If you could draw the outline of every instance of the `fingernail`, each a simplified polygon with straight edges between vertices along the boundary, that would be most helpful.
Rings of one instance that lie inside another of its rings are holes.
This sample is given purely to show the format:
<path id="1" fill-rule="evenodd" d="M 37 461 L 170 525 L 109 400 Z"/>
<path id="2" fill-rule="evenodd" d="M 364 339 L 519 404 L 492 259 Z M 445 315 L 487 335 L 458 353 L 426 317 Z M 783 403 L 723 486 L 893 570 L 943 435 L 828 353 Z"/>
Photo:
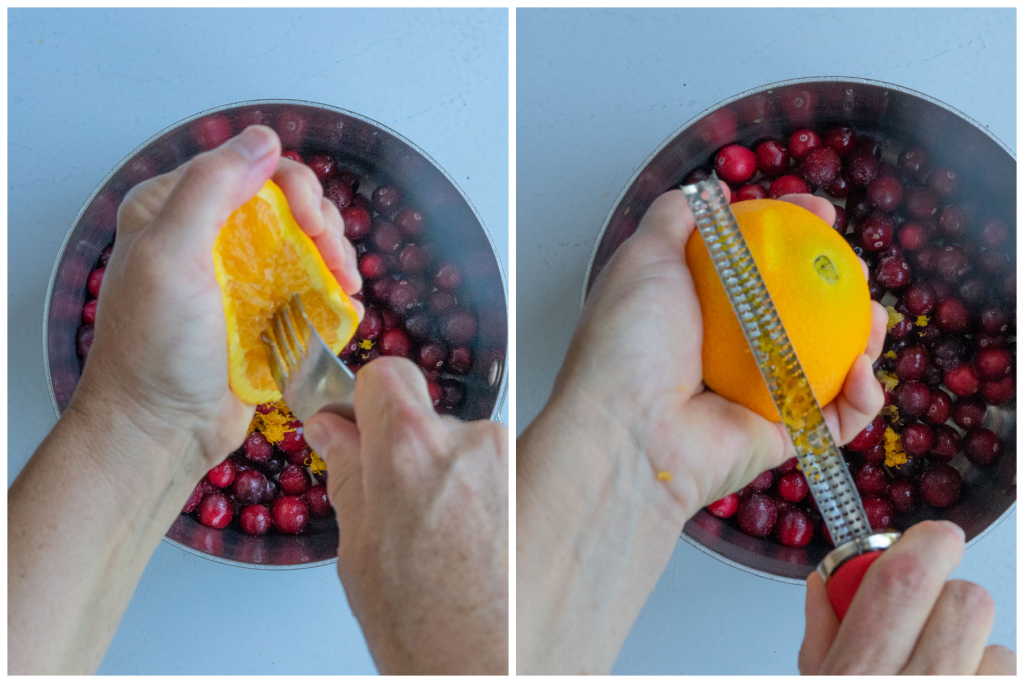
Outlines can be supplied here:
<path id="1" fill-rule="evenodd" d="M 230 147 L 239 153 L 249 161 L 257 161 L 273 151 L 275 144 L 274 136 L 266 129 L 254 127 L 250 127 L 228 142 Z"/>
<path id="2" fill-rule="evenodd" d="M 314 448 L 321 449 L 325 448 L 328 444 L 329 439 L 329 435 L 326 429 L 316 421 L 312 420 L 304 423 L 304 437 Z"/>
<path id="3" fill-rule="evenodd" d="M 957 533 L 962 541 L 965 541 L 965 533 L 963 529 L 958 525 L 950 521 L 946 520 L 940 520 L 940 523 L 946 525 Z"/>

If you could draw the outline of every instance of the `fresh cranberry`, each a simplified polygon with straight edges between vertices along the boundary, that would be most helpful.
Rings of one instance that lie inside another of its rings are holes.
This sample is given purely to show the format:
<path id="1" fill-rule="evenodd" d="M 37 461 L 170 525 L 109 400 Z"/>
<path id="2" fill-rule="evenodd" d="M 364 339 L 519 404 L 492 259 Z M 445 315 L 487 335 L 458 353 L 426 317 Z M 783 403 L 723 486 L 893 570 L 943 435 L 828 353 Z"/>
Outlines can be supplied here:
<path id="1" fill-rule="evenodd" d="M 295 496 L 283 496 L 274 501 L 271 512 L 273 526 L 282 533 L 299 534 L 305 527 L 309 517 L 309 510 L 305 501 Z"/>
<path id="2" fill-rule="evenodd" d="M 693 170 L 684 177 L 683 182 L 684 185 L 689 185 L 704 181 L 710 178 L 710 171 L 703 168 L 698 168 Z"/>
<path id="3" fill-rule="evenodd" d="M 879 166 L 877 159 L 873 155 L 854 152 L 847 160 L 844 166 L 844 174 L 853 185 L 867 186 L 877 177 Z"/>
<path id="4" fill-rule="evenodd" d="M 337 168 L 335 159 L 330 154 L 317 154 L 312 156 L 308 159 L 307 164 L 314 172 L 321 183 L 327 182 L 334 174 Z"/>
<path id="5" fill-rule="evenodd" d="M 901 443 L 906 453 L 912 456 L 918 456 L 923 455 L 933 448 L 935 441 L 934 434 L 931 428 L 924 424 L 920 423 L 915 423 L 905 426 L 900 436 Z"/>
<path id="6" fill-rule="evenodd" d="M 780 475 L 780 476 L 797 470 L 798 460 L 795 456 L 788 459 L 782 464 L 775 469 L 776 473 Z"/>
<path id="7" fill-rule="evenodd" d="M 781 497 L 792 502 L 799 502 L 807 496 L 809 489 L 805 478 L 801 472 L 797 471 L 792 471 L 783 475 L 780 479 L 778 485 L 778 492 Z"/>
<path id="8" fill-rule="evenodd" d="M 282 440 L 275 445 L 283 452 L 288 453 L 299 451 L 307 447 L 307 444 L 304 438 L 304 430 L 302 424 L 297 420 L 292 420 L 286 426 L 291 430 L 286 432 Z"/>
<path id="9" fill-rule="evenodd" d="M 820 137 L 814 131 L 807 129 L 801 129 L 793 133 L 789 140 L 788 149 L 790 154 L 795 161 L 801 161 L 814 149 L 821 147 L 822 141 Z"/>
<path id="10" fill-rule="evenodd" d="M 719 177 L 728 182 L 741 183 L 749 181 L 757 173 L 757 159 L 755 154 L 747 148 L 740 145 L 733 144 L 725 147 L 718 152 L 714 160 L 715 169 Z"/>
<path id="11" fill-rule="evenodd" d="M 877 464 L 884 462 L 886 454 L 884 445 L 881 443 L 873 447 L 860 453 L 863 460 L 868 463 Z"/>
<path id="12" fill-rule="evenodd" d="M 939 275 L 951 283 L 956 283 L 968 271 L 969 261 L 967 255 L 960 247 L 950 245 L 941 248 L 937 254 L 935 261 L 935 268 Z"/>
<path id="13" fill-rule="evenodd" d="M 234 481 L 235 475 L 235 470 L 230 460 L 226 460 L 208 471 L 207 478 L 216 486 L 220 488 L 224 488 L 228 486 Z"/>
<path id="14" fill-rule="evenodd" d="M 310 459 L 311 448 L 307 447 L 297 450 L 289 452 L 282 452 L 288 464 L 297 467 L 304 467 Z"/>
<path id="15" fill-rule="evenodd" d="M 304 468 L 289 464 L 279 476 L 279 482 L 282 490 L 286 495 L 295 496 L 300 496 L 307 492 L 311 485 L 308 474 Z"/>
<path id="16" fill-rule="evenodd" d="M 775 529 L 776 536 L 780 543 L 787 547 L 799 548 L 807 545 L 813 537 L 814 527 L 808 514 L 798 508 L 792 508 L 782 512 L 779 516 Z"/>
<path id="17" fill-rule="evenodd" d="M 861 500 L 869 523 L 873 531 L 877 532 L 881 532 L 891 528 L 893 516 L 893 507 L 888 500 L 878 497 L 868 497 Z"/>
<path id="18" fill-rule="evenodd" d="M 974 364 L 983 380 L 996 380 L 1001 379 L 1010 373 L 1013 358 L 1008 350 L 1001 348 L 993 348 L 983 350 L 978 352 L 974 360 Z"/>
<path id="19" fill-rule="evenodd" d="M 380 337 L 380 347 L 382 355 L 393 356 L 408 357 L 411 350 L 411 343 L 409 339 L 401 329 L 395 328 L 385 330 Z"/>
<path id="20" fill-rule="evenodd" d="M 337 178 L 331 178 L 327 183 L 324 189 L 324 197 L 330 201 L 341 211 L 351 206 L 354 195 L 351 185 Z M 349 229 L 346 223 L 346 231 Z M 356 228 L 361 228 L 361 225 Z M 359 216 L 361 220 L 361 213 Z"/>
<path id="21" fill-rule="evenodd" d="M 921 380 L 930 364 L 930 359 L 926 350 L 921 346 L 911 346 L 900 351 L 897 357 L 895 371 L 898 378 L 902 381 Z"/>
<path id="22" fill-rule="evenodd" d="M 464 309 L 457 309 L 445 315 L 441 322 L 440 329 L 443 337 L 449 342 L 456 345 L 467 344 L 476 336 L 477 328 L 476 317 L 470 312 Z"/>
<path id="23" fill-rule="evenodd" d="M 367 307 L 364 316 L 357 329 L 357 338 L 367 340 L 376 340 L 380 335 L 383 329 L 383 317 L 375 308 Z"/>
<path id="24" fill-rule="evenodd" d="M 777 520 L 777 509 L 775 503 L 769 496 L 759 492 L 754 492 L 739 501 L 737 516 L 740 527 L 746 534 L 756 537 L 767 537 L 773 529 Z"/>
<path id="25" fill-rule="evenodd" d="M 961 363 L 945 371 L 945 384 L 953 393 L 959 396 L 964 397 L 970 396 L 976 393 L 980 388 L 981 378 L 977 370 L 969 363 Z"/>
<path id="26" fill-rule="evenodd" d="M 835 207 L 835 218 L 832 227 L 841 235 L 845 234 L 848 226 L 847 215 L 844 208 L 837 205 Z"/>
<path id="27" fill-rule="evenodd" d="M 849 196 L 852 186 L 842 173 L 840 172 L 826 188 L 825 186 L 825 192 L 830 196 L 838 199 Z"/>
<path id="28" fill-rule="evenodd" d="M 310 488 L 306 495 L 306 500 L 308 505 L 310 516 L 316 518 L 321 518 L 329 516 L 332 512 L 332 508 L 327 493 L 326 486 L 318 484 Z"/>
<path id="29" fill-rule="evenodd" d="M 87 281 L 87 286 L 88 290 L 93 297 L 98 297 L 105 272 L 105 268 L 101 267 L 91 272 Z"/>
<path id="30" fill-rule="evenodd" d="M 226 495 L 217 492 L 205 494 L 198 506 L 198 514 L 200 523 L 210 528 L 219 529 L 226 527 L 230 522 L 233 516 L 233 506 Z"/>
<path id="31" fill-rule="evenodd" d="M 854 477 L 854 481 L 857 488 L 863 496 L 883 495 L 888 484 L 885 475 L 884 469 L 876 465 L 869 463 L 865 463 L 860 469 Z"/>
<path id="32" fill-rule="evenodd" d="M 196 509 L 206 492 L 202 481 L 196 485 L 182 509 L 182 514 L 188 514 Z"/>
<path id="33" fill-rule="evenodd" d="M 876 278 L 880 284 L 890 290 L 897 290 L 909 284 L 911 280 L 911 272 L 909 264 L 900 257 L 886 257 L 880 261 L 875 274 Z"/>
<path id="34" fill-rule="evenodd" d="M 991 464 L 1000 455 L 1002 442 L 994 432 L 982 427 L 975 427 L 968 430 L 963 440 L 963 450 L 967 458 L 976 465 L 983 466 Z"/>
<path id="35" fill-rule="evenodd" d="M 387 274 L 387 268 L 386 261 L 380 255 L 370 252 L 365 252 L 359 259 L 358 268 L 362 277 L 369 280 L 380 278 Z"/>
<path id="36" fill-rule="evenodd" d="M 802 178 L 811 185 L 818 186 L 829 186 L 839 175 L 841 164 L 839 155 L 831 147 L 823 146 L 810 150 L 801 161 L 799 172 Z"/>
<path id="37" fill-rule="evenodd" d="M 935 312 L 935 321 L 942 330 L 955 334 L 961 334 L 969 330 L 971 326 L 971 318 L 969 309 L 959 300 L 954 298 L 941 299 L 936 305 Z"/>
<path id="38" fill-rule="evenodd" d="M 423 232 L 424 226 L 424 217 L 419 211 L 407 208 L 398 212 L 394 220 L 394 224 L 406 235 L 410 237 L 417 237 Z"/>
<path id="39" fill-rule="evenodd" d="M 860 236 L 861 243 L 868 252 L 877 252 L 887 249 L 892 242 L 894 228 L 893 221 L 886 215 L 877 211 L 870 214 L 858 225 L 856 229 Z"/>
<path id="40" fill-rule="evenodd" d="M 928 240 L 928 232 L 924 226 L 919 223 L 913 222 L 908 222 L 901 226 L 898 233 L 898 241 L 907 251 L 915 251 L 925 246 Z"/>
<path id="41" fill-rule="evenodd" d="M 841 157 L 846 157 L 854 150 L 856 141 L 856 133 L 852 128 L 845 126 L 834 126 L 827 129 L 822 136 L 822 140 L 823 144 L 831 148 Z"/>
<path id="42" fill-rule="evenodd" d="M 970 219 L 967 213 L 963 208 L 956 205 L 949 205 L 942 210 L 939 219 L 939 225 L 940 229 L 945 236 L 951 238 L 960 238 L 967 234 L 970 228 Z"/>
<path id="43" fill-rule="evenodd" d="M 1005 251 L 993 249 L 987 249 L 976 255 L 975 260 L 981 270 L 985 273 L 992 275 L 996 275 L 1011 268 L 1012 266 L 1009 256 Z"/>
<path id="44" fill-rule="evenodd" d="M 291 110 L 287 110 L 279 113 L 273 126 L 279 137 L 283 147 L 290 149 L 300 148 L 304 142 L 307 128 L 307 122 L 305 117 L 297 111 Z"/>
<path id="45" fill-rule="evenodd" d="M 937 213 L 939 200 L 938 196 L 931 190 L 927 188 L 915 187 L 905 190 L 904 201 L 904 205 L 912 218 L 920 220 L 930 219 Z"/>
<path id="46" fill-rule="evenodd" d="M 778 199 L 785 195 L 794 194 L 805 194 L 811 192 L 806 183 L 800 178 L 794 175 L 784 175 L 772 182 L 769 191 L 769 196 L 773 199 Z"/>
<path id="47" fill-rule="evenodd" d="M 445 346 L 437 342 L 432 342 L 420 346 L 417 352 L 416 362 L 422 368 L 427 371 L 436 370 L 440 370 L 443 366 L 447 356 L 447 350 Z"/>
<path id="48" fill-rule="evenodd" d="M 954 195 L 958 192 L 960 185 L 959 175 L 952 169 L 948 167 L 938 167 L 929 175 L 927 184 L 929 188 L 942 197 L 950 197 Z"/>
<path id="49" fill-rule="evenodd" d="M 926 414 L 921 419 L 932 426 L 944 424 L 952 414 L 952 399 L 946 392 L 940 389 L 932 389 L 932 402 Z"/>
<path id="50" fill-rule="evenodd" d="M 857 452 L 865 451 L 881 443 L 885 428 L 884 419 L 880 416 L 876 416 L 868 426 L 854 437 L 846 446 L 849 450 Z"/>
<path id="51" fill-rule="evenodd" d="M 256 504 L 261 502 L 264 498 L 267 487 L 267 477 L 260 471 L 256 469 L 248 469 L 237 473 L 234 480 L 232 490 L 235 496 L 244 503 L 249 504 Z"/>
<path id="52" fill-rule="evenodd" d="M 968 429 L 975 426 L 982 426 L 987 410 L 984 400 L 977 397 L 965 397 L 957 400 L 953 407 L 952 416 L 955 423 L 963 429 Z"/>
<path id="53" fill-rule="evenodd" d="M 909 418 L 915 418 L 926 414 L 932 402 L 931 390 L 921 382 L 912 381 L 899 384 L 895 392 L 895 402 L 902 416 Z"/>
<path id="54" fill-rule="evenodd" d="M 246 437 L 243 445 L 246 457 L 255 462 L 264 462 L 271 457 L 273 450 L 271 445 L 262 433 L 254 431 Z"/>
<path id="55" fill-rule="evenodd" d="M 387 277 L 384 277 L 371 280 L 364 286 L 364 290 L 372 300 L 380 302 L 386 302 L 393 280 Z M 387 320 L 388 310 L 385 309 L 380 312 L 385 319 L 385 329 L 388 329 Z"/>
<path id="56" fill-rule="evenodd" d="M 284 469 L 286 462 L 284 458 L 277 454 L 276 454 L 260 465 L 260 469 L 268 476 L 268 478 L 278 474 Z"/>
<path id="57" fill-rule="evenodd" d="M 980 235 L 980 240 L 983 245 L 989 248 L 997 248 L 1003 246 L 1009 239 L 1011 234 L 1008 226 L 1005 221 L 999 218 L 993 218 L 985 222 L 982 227 Z"/>
<path id="58" fill-rule="evenodd" d="M 771 488 L 774 482 L 774 475 L 771 470 L 766 470 L 757 475 L 748 485 L 748 489 L 755 491 L 765 491 Z"/>
<path id="59" fill-rule="evenodd" d="M 1007 340 L 1005 334 L 995 334 L 987 332 L 980 332 L 972 335 L 972 341 L 974 348 L 978 351 L 990 348 L 1006 348 L 1007 344 Z"/>
<path id="60" fill-rule="evenodd" d="M 929 457 L 933 460 L 940 462 L 947 462 L 953 459 L 960 452 L 961 444 L 960 434 L 951 426 L 944 424 L 939 424 L 933 430 L 934 436 L 934 440 Z"/>
<path id="61" fill-rule="evenodd" d="M 728 518 L 735 514 L 739 505 L 739 498 L 737 494 L 733 493 L 726 496 L 712 503 L 706 507 L 707 511 L 713 515 L 720 518 Z"/>
<path id="62" fill-rule="evenodd" d="M 390 286 L 388 291 L 387 300 L 392 309 L 399 312 L 406 311 L 418 305 L 421 301 L 423 288 L 418 282 L 410 280 L 399 280 L 393 282 Z"/>
<path id="63" fill-rule="evenodd" d="M 398 258 L 399 265 L 403 272 L 408 275 L 417 275 L 427 266 L 428 260 L 428 256 L 422 247 L 415 245 L 407 245 L 400 252 Z"/>
<path id="64" fill-rule="evenodd" d="M 398 228 L 392 223 L 385 222 L 377 225 L 373 231 L 371 239 L 376 250 L 385 254 L 389 254 L 398 251 L 402 244 L 402 237 Z"/>
<path id="65" fill-rule="evenodd" d="M 437 381 L 428 379 L 427 383 L 428 393 L 429 394 L 432 406 L 437 410 L 440 408 L 440 404 L 443 397 L 443 391 L 441 386 Z"/>
<path id="66" fill-rule="evenodd" d="M 85 324 L 80 327 L 76 334 L 76 351 L 83 359 L 87 357 L 95 338 L 95 329 L 93 325 Z"/>
<path id="67" fill-rule="evenodd" d="M 395 312 L 389 309 L 381 309 L 381 314 L 384 320 L 384 330 L 399 328 L 402 324 L 402 318 Z"/>
<path id="68" fill-rule="evenodd" d="M 867 195 L 869 200 L 879 211 L 888 212 L 894 211 L 902 202 L 903 194 L 902 186 L 897 179 L 890 177 L 878 177 L 869 184 L 867 188 Z"/>
<path id="69" fill-rule="evenodd" d="M 400 206 L 402 199 L 402 193 L 394 186 L 387 185 L 380 186 L 374 190 L 371 196 L 371 201 L 376 211 L 382 215 L 389 215 L 396 210 Z"/>
<path id="70" fill-rule="evenodd" d="M 299 163 L 305 163 L 302 157 L 297 151 L 284 151 L 281 156 L 283 157 Z"/>
<path id="71" fill-rule="evenodd" d="M 191 129 L 192 138 L 197 146 L 203 151 L 209 150 L 218 147 L 232 137 L 233 133 L 231 121 L 228 117 L 222 114 L 213 114 L 193 122 Z"/>
<path id="72" fill-rule="evenodd" d="M 1013 400 L 1016 394 L 1015 381 L 1013 377 L 1006 377 L 998 380 L 990 380 L 983 382 L 980 390 L 983 400 L 990 405 L 1002 405 Z"/>
<path id="73" fill-rule="evenodd" d="M 962 282 L 957 286 L 956 293 L 958 298 L 969 307 L 976 307 L 982 304 L 988 296 L 989 290 L 988 282 L 983 277 L 972 277 Z"/>
<path id="74" fill-rule="evenodd" d="M 921 477 L 919 489 L 921 495 L 927 503 L 933 506 L 943 508 L 948 507 L 954 503 L 959 497 L 962 481 L 959 472 L 948 464 L 938 463 L 925 470 Z"/>
<path id="75" fill-rule="evenodd" d="M 784 145 L 777 141 L 773 140 L 761 143 L 756 149 L 756 157 L 757 169 L 767 176 L 774 178 L 784 174 L 789 167 L 790 163 L 789 153 Z"/>
<path id="76" fill-rule="evenodd" d="M 924 458 L 916 457 L 907 457 L 904 463 L 895 464 L 891 466 L 887 465 L 883 469 L 892 477 L 898 479 L 916 479 L 919 475 L 923 467 L 924 462 Z"/>
<path id="77" fill-rule="evenodd" d="M 923 327 L 917 327 L 916 337 L 918 341 L 930 349 L 932 346 L 942 339 L 943 333 L 933 320 Z"/>
<path id="78" fill-rule="evenodd" d="M 106 267 L 112 254 L 113 245 L 108 245 L 101 253 L 98 262 L 99 266 Z"/>
<path id="79" fill-rule="evenodd" d="M 345 237 L 352 241 L 360 240 L 370 233 L 371 221 L 369 213 L 362 207 L 355 205 L 349 205 L 341 209 L 341 214 L 344 224 Z"/>
<path id="80" fill-rule="evenodd" d="M 916 486 L 913 481 L 900 479 L 891 483 L 887 491 L 886 496 L 895 513 L 902 514 L 907 514 L 913 511 L 917 504 L 917 491 Z"/>
<path id="81" fill-rule="evenodd" d="M 994 335 L 1005 333 L 1008 328 L 1010 320 L 1009 312 L 1003 307 L 997 304 L 987 304 L 981 310 L 979 314 L 979 324 L 983 331 L 989 334 Z"/>
<path id="82" fill-rule="evenodd" d="M 414 312 L 405 319 L 403 329 L 410 338 L 417 340 L 424 340 L 433 336 L 434 332 L 434 320 L 431 315 L 425 312 Z"/>
<path id="83" fill-rule="evenodd" d="M 916 180 L 922 180 L 927 173 L 930 167 L 930 156 L 926 150 L 920 147 L 913 147 L 905 150 L 900 154 L 897 164 L 898 168 L 902 171 L 909 177 Z"/>
<path id="84" fill-rule="evenodd" d="M 242 509 L 240 517 L 240 524 L 243 531 L 249 535 L 258 536 L 265 534 L 271 529 L 271 513 L 265 506 L 257 504 L 246 506 Z"/>
<path id="85" fill-rule="evenodd" d="M 462 281 L 462 273 L 458 266 L 449 262 L 441 265 L 434 277 L 434 283 L 440 290 L 452 291 L 458 288 Z"/>
<path id="86" fill-rule="evenodd" d="M 915 282 L 909 286 L 904 294 L 903 300 L 905 303 L 909 314 L 914 316 L 929 315 L 935 308 L 937 298 L 934 288 L 929 284 L 925 282 Z"/>
<path id="87" fill-rule="evenodd" d="M 764 188 L 757 184 L 747 184 L 738 189 L 732 196 L 732 203 L 751 200 L 764 199 L 768 197 L 768 193 Z"/>
<path id="88" fill-rule="evenodd" d="M 471 370 L 473 362 L 473 354 L 471 348 L 464 346 L 456 346 L 451 350 L 448 360 L 448 369 L 451 373 L 461 375 L 466 374 Z"/>

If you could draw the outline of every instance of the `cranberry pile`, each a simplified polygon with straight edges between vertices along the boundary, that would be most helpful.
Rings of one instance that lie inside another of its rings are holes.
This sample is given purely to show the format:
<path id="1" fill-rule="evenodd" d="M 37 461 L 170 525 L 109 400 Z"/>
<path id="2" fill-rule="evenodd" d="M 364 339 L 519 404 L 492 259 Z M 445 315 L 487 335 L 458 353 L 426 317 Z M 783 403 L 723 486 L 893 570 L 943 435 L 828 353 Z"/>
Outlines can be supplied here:
<path id="1" fill-rule="evenodd" d="M 1016 312 L 1015 229 L 1012 216 L 999 216 L 980 198 L 968 195 L 956 168 L 934 163 L 928 150 L 918 146 L 895 150 L 842 124 L 819 131 L 798 129 L 786 140 L 765 140 L 752 148 L 731 143 L 716 154 L 713 169 L 732 187 L 733 202 L 811 192 L 837 201 L 834 227 L 868 265 L 870 296 L 886 305 L 890 317 L 884 350 L 874 368 L 885 393 L 885 408 L 843 451 L 873 530 L 905 529 L 911 519 L 957 503 L 963 486 L 962 474 L 972 467 L 989 467 L 1003 454 L 1003 442 L 984 423 L 988 409 L 1015 401 L 1015 340 Z M 803 547 L 816 538 L 832 543 L 795 458 L 760 475 L 745 488 L 706 507 L 712 515 L 731 520 L 748 536 L 773 538 L 786 547 Z M 699 168 L 686 175 L 685 184 L 708 178 L 709 169 Z"/>
<path id="2" fill-rule="evenodd" d="M 487 348 L 478 332 L 478 313 L 469 304 L 461 267 L 441 253 L 431 225 L 395 184 L 375 184 L 324 149 L 313 149 L 303 143 L 304 121 L 285 111 L 275 120 L 242 116 L 234 125 L 228 117 L 217 113 L 194 122 L 185 141 L 173 141 L 174 160 L 139 157 L 128 163 L 111 188 L 104 189 L 89 211 L 113 231 L 117 205 L 127 188 L 178 164 L 194 153 L 216 147 L 251 123 L 273 124 L 287 148 L 284 156 L 311 167 L 324 188 L 324 196 L 337 206 L 344 220 L 346 237 L 356 246 L 364 288 L 353 297 L 363 302 L 366 312 L 356 334 L 339 356 L 354 372 L 381 355 L 402 356 L 414 361 L 423 371 L 436 412 L 485 418 L 491 407 L 483 398 L 468 406 L 467 395 L 474 386 L 487 386 L 493 359 L 504 358 L 504 350 Z M 281 403 L 259 406 L 253 428 L 242 446 L 205 476 L 182 509 L 207 527 L 221 529 L 234 522 L 246 534 L 263 535 L 272 529 L 289 535 L 303 532 L 309 519 L 332 515 L 325 488 L 326 473 L 303 439 L 301 423 Z M 76 350 L 83 364 L 93 343 L 97 301 L 113 243 L 105 248 L 88 279 L 88 293 L 76 339 Z M 260 430 L 260 416 L 279 416 L 285 411 L 287 432 Z"/>

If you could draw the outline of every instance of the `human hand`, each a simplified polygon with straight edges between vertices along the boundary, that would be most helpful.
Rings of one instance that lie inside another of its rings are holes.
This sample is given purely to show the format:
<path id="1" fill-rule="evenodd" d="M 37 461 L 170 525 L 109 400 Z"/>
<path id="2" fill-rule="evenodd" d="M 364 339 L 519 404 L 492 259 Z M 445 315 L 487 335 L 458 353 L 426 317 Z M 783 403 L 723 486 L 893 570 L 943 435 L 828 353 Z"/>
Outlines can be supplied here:
<path id="1" fill-rule="evenodd" d="M 268 127 L 253 126 L 215 150 L 203 153 L 173 171 L 133 187 L 119 208 L 116 242 L 104 276 L 96 323 L 96 336 L 70 409 L 100 415 L 113 412 L 127 417 L 137 429 L 182 455 L 175 464 L 192 484 L 242 442 L 254 410 L 237 399 L 228 387 L 226 329 L 221 291 L 215 275 L 212 252 L 219 229 L 231 213 L 253 197 L 270 177 L 281 187 L 300 226 L 314 240 L 327 265 L 348 294 L 361 289 L 354 250 L 343 236 L 343 224 L 337 208 L 322 196 L 322 189 L 311 169 L 282 157 L 279 137 Z"/>
<path id="2" fill-rule="evenodd" d="M 683 250 L 696 225 L 683 193 L 675 189 L 657 199 L 644 216 L 636 234 L 621 245 L 593 286 L 555 389 L 556 401 L 568 393 L 589 405 L 617 396 L 614 406 L 599 409 L 603 420 L 617 425 L 650 462 L 643 497 L 657 496 L 656 472 L 670 472 L 673 480 L 663 483 L 678 504 L 677 522 L 685 521 L 705 505 L 744 486 L 760 472 L 778 465 L 795 453 L 782 424 L 772 422 L 703 388 L 701 359 L 702 329 L 700 308 Z M 840 396 L 822 409 L 829 427 L 840 445 L 849 441 L 872 420 L 883 405 L 883 394 L 871 368 L 884 343 L 886 314 L 882 305 L 872 301 L 872 328 L 865 354 L 853 363 Z M 807 195 L 792 195 L 782 198 L 813 212 L 830 225 L 835 219 L 834 207 L 828 200 Z"/>
<path id="3" fill-rule="evenodd" d="M 328 490 L 340 527 L 338 571 L 353 611 L 361 625 L 375 662 L 382 673 L 471 673 L 508 674 L 508 474 L 507 431 L 499 424 L 483 421 L 464 423 L 435 414 L 422 373 L 407 359 L 382 357 L 364 366 L 358 374 L 354 402 L 357 425 L 330 413 L 321 413 L 304 422 L 306 441 L 325 459 L 329 473 Z"/>
<path id="4" fill-rule="evenodd" d="M 964 550 L 964 531 L 950 522 L 926 521 L 908 529 L 898 542 L 880 556 L 869 568 L 843 621 L 839 621 L 830 604 L 821 578 L 815 571 L 807 579 L 806 630 L 799 657 L 799 668 L 802 674 L 824 675 L 841 674 L 961 674 L 1015 675 L 1016 653 L 1000 645 L 985 646 L 994 621 L 994 603 L 988 591 L 968 581 L 946 579 L 959 563 Z"/>

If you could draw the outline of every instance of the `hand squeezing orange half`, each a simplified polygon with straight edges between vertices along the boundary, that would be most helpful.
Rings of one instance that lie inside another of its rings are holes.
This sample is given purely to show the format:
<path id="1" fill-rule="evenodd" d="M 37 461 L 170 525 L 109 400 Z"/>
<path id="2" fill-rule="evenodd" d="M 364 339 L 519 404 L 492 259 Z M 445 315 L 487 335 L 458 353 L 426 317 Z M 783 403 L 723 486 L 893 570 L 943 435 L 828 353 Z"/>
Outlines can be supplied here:
<path id="1" fill-rule="evenodd" d="M 312 239 L 305 234 L 292 215 L 285 195 L 275 183 L 268 180 L 258 194 L 231 215 L 221 229 L 213 249 L 215 270 L 222 292 L 227 331 L 229 383 L 234 394 L 246 404 L 263 404 L 282 399 L 271 374 L 262 335 L 271 316 L 294 295 L 298 294 L 306 313 L 324 340 L 335 353 L 340 353 L 355 333 L 359 322 L 357 311 L 324 262 Z"/>

